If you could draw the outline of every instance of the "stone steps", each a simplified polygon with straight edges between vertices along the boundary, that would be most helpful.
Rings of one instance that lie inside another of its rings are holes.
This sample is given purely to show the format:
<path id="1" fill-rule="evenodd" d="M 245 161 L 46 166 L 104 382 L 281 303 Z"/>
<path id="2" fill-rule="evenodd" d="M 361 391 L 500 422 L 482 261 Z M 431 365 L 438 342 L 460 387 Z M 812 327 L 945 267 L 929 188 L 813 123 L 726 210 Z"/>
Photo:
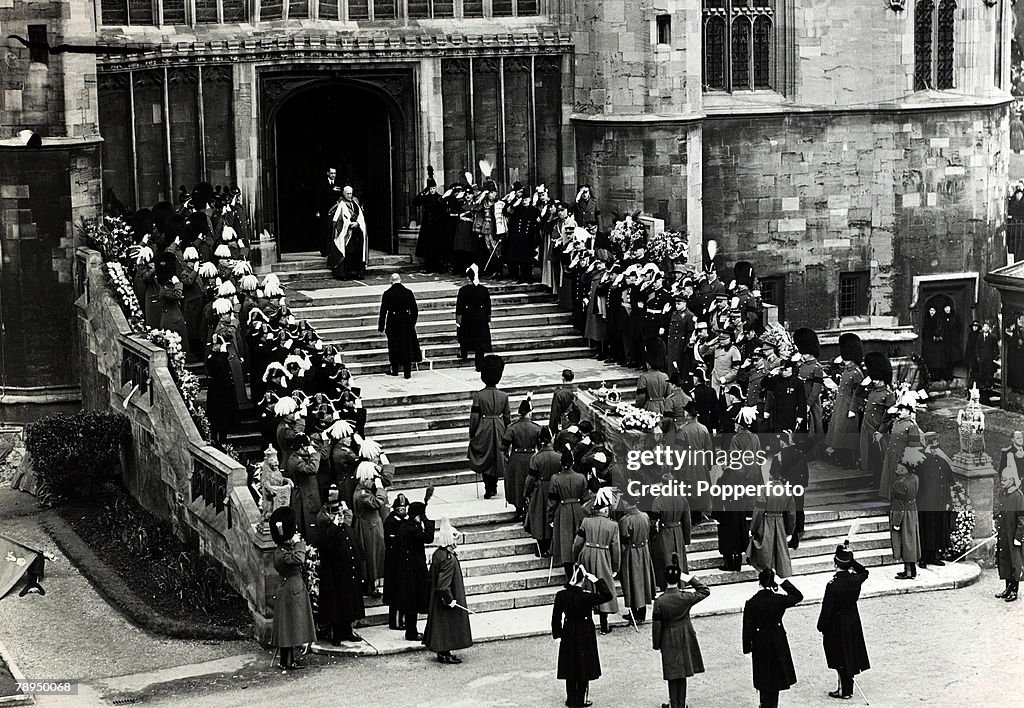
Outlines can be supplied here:
<path id="1" fill-rule="evenodd" d="M 502 342 L 502 347 L 507 347 L 514 343 L 541 340 L 579 340 L 580 336 L 574 327 L 568 323 L 538 327 L 518 326 L 492 327 L 490 331 L 492 342 Z M 335 344 L 348 360 L 350 352 L 357 354 L 362 351 L 374 350 L 386 345 L 385 336 L 378 333 L 375 325 L 337 336 L 329 330 L 328 341 Z M 418 340 L 422 349 L 457 344 L 457 332 L 452 322 L 447 322 L 443 328 L 439 326 L 435 331 L 418 332 Z M 519 325 L 518 321 L 509 319 L 508 324 Z"/>
<path id="2" fill-rule="evenodd" d="M 509 352 L 528 350 L 539 351 L 543 350 L 562 351 L 573 349 L 582 349 L 583 339 L 574 332 L 567 336 L 543 336 L 524 333 L 517 337 L 506 336 L 492 341 L 493 348 L 505 358 Z M 372 348 L 360 349 L 352 348 L 343 350 L 343 356 L 347 367 L 352 371 L 354 366 L 367 363 L 387 363 L 388 351 L 386 338 L 382 335 L 376 338 Z M 421 370 L 425 361 L 433 365 L 429 368 L 442 368 L 432 364 L 438 360 L 458 359 L 460 348 L 453 334 L 446 338 L 439 337 L 436 343 L 420 342 L 424 360 L 421 364 Z"/>
<path id="3" fill-rule="evenodd" d="M 379 309 L 377 305 L 367 306 L 360 303 L 356 306 L 334 305 L 317 305 L 306 308 L 296 307 L 291 310 L 298 317 L 306 319 L 326 340 L 338 335 L 357 333 L 361 328 L 376 327 L 379 323 Z M 505 326 L 514 326 L 517 320 L 522 317 L 561 316 L 561 322 L 569 321 L 570 314 L 559 309 L 557 304 L 546 300 L 540 301 L 525 300 L 521 302 L 503 302 L 492 307 L 491 328 L 499 328 L 502 322 L 506 322 Z M 420 310 L 417 321 L 417 331 L 436 331 L 438 323 L 445 323 L 453 330 L 455 321 L 454 304 L 447 308 Z"/>
<path id="4" fill-rule="evenodd" d="M 299 296 L 310 300 L 294 309 L 318 312 L 318 308 L 337 307 L 351 307 L 362 305 L 375 308 L 379 306 L 382 294 L 388 285 L 361 287 L 341 287 L 318 290 L 314 293 Z M 416 296 L 418 310 L 423 311 L 454 307 L 459 289 L 464 282 L 445 279 L 429 283 L 406 283 Z M 554 300 L 548 289 L 541 286 L 489 280 L 486 284 L 492 301 L 492 308 L 500 304 L 522 302 L 532 297 Z"/>
<path id="5" fill-rule="evenodd" d="M 471 392 L 454 390 L 441 390 L 423 394 L 411 393 L 398 395 L 372 396 L 364 394 L 363 399 L 364 406 L 371 410 L 367 416 L 376 420 L 386 420 L 411 414 L 429 413 L 431 410 L 453 405 L 463 407 L 468 415 L 471 396 Z M 601 379 L 591 375 L 578 376 L 574 383 L 583 388 L 598 388 L 603 380 L 610 387 L 615 384 L 624 398 L 626 393 L 633 394 L 639 373 L 626 369 L 608 366 Z M 551 395 L 561 382 L 539 379 L 529 386 L 503 383 L 500 388 L 510 396 L 510 401 L 519 402 L 529 390 L 533 392 L 535 401 L 546 400 L 549 405 Z"/>
<path id="6" fill-rule="evenodd" d="M 497 348 L 493 353 L 501 355 L 506 364 L 584 358 L 590 357 L 594 354 L 588 347 L 582 346 L 547 349 L 532 349 L 508 351 Z M 458 368 L 460 366 L 473 366 L 471 357 L 468 362 L 462 360 L 457 356 L 440 356 L 420 363 L 417 371 Z M 354 362 L 345 364 L 353 376 L 387 373 L 391 367 L 385 357 L 385 361 L 375 362 Z M 387 350 L 382 350 L 385 355 Z"/>

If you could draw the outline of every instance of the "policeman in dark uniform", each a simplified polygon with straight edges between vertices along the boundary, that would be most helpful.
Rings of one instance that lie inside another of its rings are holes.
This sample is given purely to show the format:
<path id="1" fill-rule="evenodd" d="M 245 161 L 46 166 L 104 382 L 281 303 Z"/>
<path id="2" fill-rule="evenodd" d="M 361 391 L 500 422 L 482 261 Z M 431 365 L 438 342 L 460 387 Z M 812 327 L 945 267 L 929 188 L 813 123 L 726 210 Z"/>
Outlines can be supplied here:
<path id="1" fill-rule="evenodd" d="M 857 605 L 863 583 L 869 575 L 868 571 L 855 560 L 847 542 L 842 546 L 838 546 L 834 558 L 837 571 L 826 587 L 817 624 L 818 631 L 822 634 L 825 655 L 828 667 L 838 672 L 839 687 L 827 695 L 834 698 L 850 699 L 854 691 L 854 676 L 870 668 L 861 622 Z"/>

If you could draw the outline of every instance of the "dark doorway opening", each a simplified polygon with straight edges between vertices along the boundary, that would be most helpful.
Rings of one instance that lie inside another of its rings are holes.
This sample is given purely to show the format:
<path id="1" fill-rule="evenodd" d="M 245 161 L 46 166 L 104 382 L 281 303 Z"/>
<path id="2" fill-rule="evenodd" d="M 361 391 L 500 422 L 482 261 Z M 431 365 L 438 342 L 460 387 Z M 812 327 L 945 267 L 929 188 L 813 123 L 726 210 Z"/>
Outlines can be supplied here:
<path id="1" fill-rule="evenodd" d="M 317 190 L 329 167 L 336 167 L 338 184 L 351 186 L 364 211 L 370 248 L 386 252 L 392 251 L 395 228 L 393 183 L 397 170 L 393 162 L 395 136 L 401 135 L 396 116 L 382 98 L 370 90 L 353 83 L 325 82 L 300 91 L 285 101 L 275 116 L 275 157 L 280 251 L 287 253 L 319 251 L 324 232 L 316 217 Z"/>

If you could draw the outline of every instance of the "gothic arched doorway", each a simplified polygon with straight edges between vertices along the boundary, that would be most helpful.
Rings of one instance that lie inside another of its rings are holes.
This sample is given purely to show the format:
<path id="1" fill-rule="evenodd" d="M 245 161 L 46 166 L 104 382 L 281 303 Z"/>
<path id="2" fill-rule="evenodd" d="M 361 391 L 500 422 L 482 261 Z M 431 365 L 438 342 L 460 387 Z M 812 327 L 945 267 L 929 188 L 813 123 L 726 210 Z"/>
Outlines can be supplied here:
<path id="1" fill-rule="evenodd" d="M 281 253 L 319 251 L 322 231 L 315 217 L 318 181 L 323 180 L 329 167 L 336 167 L 340 184 L 351 186 L 365 210 L 370 248 L 391 252 L 396 230 L 396 177 L 402 170 L 394 161 L 401 153 L 402 119 L 398 111 L 372 88 L 354 82 L 318 81 L 299 89 L 280 103 L 272 118 L 278 236 Z"/>

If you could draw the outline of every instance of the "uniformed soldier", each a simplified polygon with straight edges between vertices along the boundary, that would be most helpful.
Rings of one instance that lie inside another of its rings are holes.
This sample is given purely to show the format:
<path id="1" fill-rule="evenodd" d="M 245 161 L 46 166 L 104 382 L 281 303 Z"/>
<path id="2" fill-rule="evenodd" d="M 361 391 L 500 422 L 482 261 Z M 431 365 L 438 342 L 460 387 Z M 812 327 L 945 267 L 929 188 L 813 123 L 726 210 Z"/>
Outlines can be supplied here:
<path id="1" fill-rule="evenodd" d="M 523 529 L 532 536 L 537 543 L 537 557 L 550 557 L 552 530 L 547 518 L 548 493 L 552 477 L 560 471 L 561 454 L 553 448 L 551 430 L 542 427 L 538 441 L 539 451 L 531 458 L 524 490 L 524 497 L 526 501 L 526 512 Z"/>
<path id="2" fill-rule="evenodd" d="M 499 449 L 511 417 L 509 408 L 508 395 L 496 388 L 502 377 L 504 363 L 500 356 L 488 355 L 482 363 L 481 380 L 486 386 L 473 394 L 469 431 L 470 438 L 468 456 L 471 469 L 482 475 L 485 488 L 484 499 L 490 499 L 497 494 L 497 480 L 505 475 L 505 459 Z"/>
<path id="3" fill-rule="evenodd" d="M 634 624 L 642 624 L 646 618 L 646 607 L 653 601 L 655 592 L 655 578 L 649 542 L 651 523 L 649 515 L 637 507 L 635 498 L 624 494 L 622 501 L 625 512 L 618 524 L 622 547 L 620 571 L 620 577 L 625 605 L 631 612 L 623 617 Z"/>
<path id="4" fill-rule="evenodd" d="M 670 702 L 662 705 L 672 708 L 686 708 L 687 678 L 705 671 L 698 642 L 690 618 L 690 609 L 710 595 L 710 590 L 698 579 L 681 571 L 676 559 L 666 570 L 666 577 L 671 587 L 654 602 L 652 617 L 653 648 L 661 652 L 663 675 L 668 684 Z"/>
<path id="5" fill-rule="evenodd" d="M 744 654 L 751 654 L 754 686 L 760 696 L 760 708 L 777 708 L 780 690 L 788 690 L 797 680 L 786 632 L 782 622 L 785 611 L 802 601 L 804 595 L 788 581 L 777 577 L 773 568 L 760 571 L 759 582 L 761 589 L 745 603 L 743 615 L 742 646 Z M 785 594 L 778 592 L 780 584 Z"/>
<path id="6" fill-rule="evenodd" d="M 567 368 L 562 371 L 562 382 L 553 393 L 548 426 L 553 436 L 557 434 L 565 422 L 566 413 L 574 406 L 576 387 L 573 383 L 574 377 L 574 371 Z"/>
<path id="7" fill-rule="evenodd" d="M 1024 541 L 1024 497 L 1020 489 L 1020 481 L 1012 468 L 1008 467 L 1001 471 L 1001 490 L 998 501 L 997 534 L 997 549 L 996 554 L 1000 579 L 1005 581 L 1005 590 L 995 595 L 1009 603 L 1018 599 L 1019 583 L 1024 565 L 1022 545 Z"/>
<path id="8" fill-rule="evenodd" d="M 896 398 L 891 386 L 892 378 L 892 367 L 888 357 L 880 353 L 872 352 L 865 355 L 864 363 L 865 377 L 861 383 L 862 390 L 857 399 L 856 409 L 862 416 L 860 435 L 860 471 L 872 474 L 875 486 L 879 485 L 883 464 L 882 451 L 875 434 L 881 431 L 886 420 L 888 409 L 895 404 Z"/>
<path id="9" fill-rule="evenodd" d="M 797 374 L 803 382 L 805 388 L 807 411 L 807 435 L 818 444 L 824 437 L 824 427 L 821 397 L 824 381 L 824 370 L 819 361 L 820 353 L 820 347 L 817 335 L 812 329 L 802 328 L 794 332 L 793 339 L 801 358 Z"/>
<path id="10" fill-rule="evenodd" d="M 561 453 L 560 471 L 551 478 L 548 494 L 548 511 L 547 518 L 552 530 L 552 540 L 551 551 L 553 562 L 560 564 L 564 569 L 567 580 L 571 578 L 574 561 L 574 540 L 584 516 L 583 503 L 590 499 L 591 495 L 584 476 L 573 469 L 573 455 L 568 449 Z"/>
<path id="11" fill-rule="evenodd" d="M 870 668 L 861 622 L 857 605 L 862 586 L 870 573 L 855 560 L 847 542 L 842 546 L 838 546 L 834 558 L 837 571 L 826 587 L 817 624 L 818 631 L 822 634 L 825 657 L 829 668 L 838 672 L 839 687 L 827 695 L 834 698 L 850 699 L 854 691 L 854 676 Z"/>
<path id="12" fill-rule="evenodd" d="M 518 410 L 519 418 L 506 429 L 501 440 L 501 448 L 509 456 L 506 468 L 504 489 L 506 502 L 516 508 L 516 521 L 522 521 L 525 512 L 524 490 L 530 463 L 539 446 L 541 427 L 532 421 L 532 394 L 528 393 L 526 398 L 521 402 Z"/>
<path id="13" fill-rule="evenodd" d="M 806 392 L 803 383 L 795 373 L 798 364 L 791 359 L 787 359 L 781 363 L 777 372 L 767 378 L 763 384 L 765 390 L 766 408 L 762 415 L 769 422 L 769 431 L 777 433 L 788 431 L 795 432 L 799 430 L 806 416 Z"/>
<path id="14" fill-rule="evenodd" d="M 484 356 L 491 352 L 491 337 L 490 333 L 491 303 L 488 289 L 479 282 L 478 267 L 474 263 L 467 272 L 468 282 L 459 289 L 456 304 L 456 318 L 457 336 L 460 347 L 460 355 L 463 361 L 467 359 L 470 351 L 474 351 L 476 371 L 481 371 Z"/>
<path id="15" fill-rule="evenodd" d="M 596 496 L 590 516 L 583 519 L 573 542 L 573 554 L 575 562 L 581 565 L 592 574 L 605 581 L 607 587 L 614 587 L 614 576 L 619 572 L 621 560 L 621 551 L 618 525 L 608 517 L 614 501 L 610 489 L 603 489 Z M 618 612 L 619 608 L 617 596 L 612 598 L 599 606 L 601 633 L 606 635 L 612 631 L 608 623 L 608 615 Z"/>

